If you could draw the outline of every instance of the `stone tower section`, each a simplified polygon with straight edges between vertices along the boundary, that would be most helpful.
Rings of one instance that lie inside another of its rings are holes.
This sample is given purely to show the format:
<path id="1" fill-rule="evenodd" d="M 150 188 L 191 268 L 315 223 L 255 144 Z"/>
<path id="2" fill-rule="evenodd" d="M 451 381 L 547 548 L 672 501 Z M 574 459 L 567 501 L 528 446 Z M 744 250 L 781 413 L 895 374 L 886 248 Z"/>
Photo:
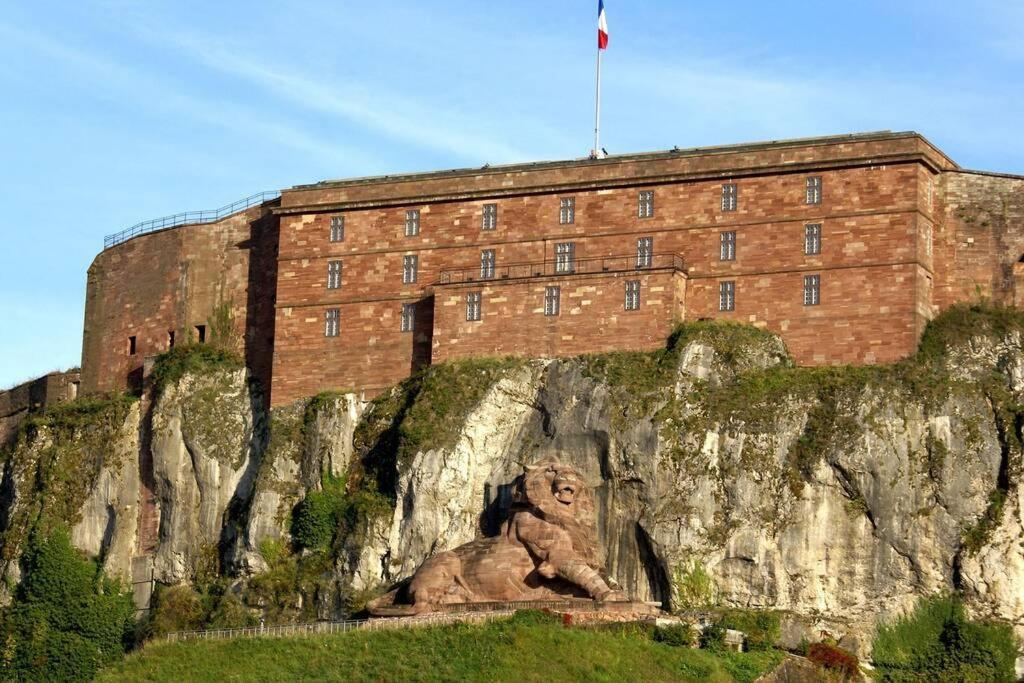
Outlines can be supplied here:
<path id="1" fill-rule="evenodd" d="M 217 221 L 176 227 L 140 235 L 109 247 L 96 257 L 88 270 L 82 362 L 82 391 L 93 393 L 141 387 L 145 361 L 169 350 L 173 345 L 197 341 L 213 333 L 215 312 L 225 313 L 231 327 L 228 343 L 244 356 L 253 373 L 268 388 L 274 340 L 273 318 L 277 260 L 278 219 L 270 210 L 276 200 L 247 208 Z"/>

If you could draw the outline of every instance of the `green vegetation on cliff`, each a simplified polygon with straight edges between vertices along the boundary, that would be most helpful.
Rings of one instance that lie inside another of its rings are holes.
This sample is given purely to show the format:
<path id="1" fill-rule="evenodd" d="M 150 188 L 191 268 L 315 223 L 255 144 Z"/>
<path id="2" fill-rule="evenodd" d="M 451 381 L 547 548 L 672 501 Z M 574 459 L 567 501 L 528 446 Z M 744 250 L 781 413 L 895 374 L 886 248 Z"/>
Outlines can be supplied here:
<path id="1" fill-rule="evenodd" d="M 98 680 L 201 681 L 245 680 L 250 681 L 310 680 L 341 681 L 617 681 L 750 682 L 774 667 L 784 656 L 775 650 L 751 653 L 711 652 L 655 642 L 651 629 L 633 625 L 600 628 L 564 627 L 556 618 L 536 612 L 522 612 L 513 617 L 477 625 L 457 625 L 297 638 L 273 638 L 167 644 L 157 642 L 102 673 Z"/>
<path id="2" fill-rule="evenodd" d="M 234 351 L 217 344 L 206 344 L 192 343 L 179 345 L 157 357 L 150 375 L 154 385 L 158 390 L 179 380 L 186 375 L 203 376 L 216 371 L 234 371 L 244 367 L 244 363 Z"/>
<path id="3" fill-rule="evenodd" d="M 78 521 L 81 507 L 103 468 L 118 472 L 124 453 L 116 448 L 125 433 L 136 433 L 137 425 L 125 423 L 137 399 L 125 393 L 110 396 L 86 397 L 51 407 L 25 420 L 14 443 L 0 453 L 5 475 L 21 497 L 18 504 L 11 509 L 0 534 L 0 558 L 11 561 L 20 555 L 31 530 L 46 533 L 56 521 L 72 526 Z"/>
<path id="4" fill-rule="evenodd" d="M 132 637 L 134 607 L 131 596 L 120 584 L 105 577 L 96 564 L 83 558 L 72 548 L 66 531 L 58 528 L 47 536 L 33 533 L 22 559 L 23 577 L 12 604 L 0 613 L 0 637 L 2 641 L 2 657 L 0 671 L 4 680 L 89 681 L 99 668 L 121 658 Z"/>
<path id="5" fill-rule="evenodd" d="M 911 615 L 879 626 L 873 645 L 873 658 L 877 680 L 894 683 L 911 683 L 931 681 L 983 681 L 995 683 L 1010 683 L 1016 679 L 1014 668 L 1018 647 L 1011 627 L 1007 624 L 968 620 L 960 600 L 951 596 L 940 596 L 921 601 Z"/>

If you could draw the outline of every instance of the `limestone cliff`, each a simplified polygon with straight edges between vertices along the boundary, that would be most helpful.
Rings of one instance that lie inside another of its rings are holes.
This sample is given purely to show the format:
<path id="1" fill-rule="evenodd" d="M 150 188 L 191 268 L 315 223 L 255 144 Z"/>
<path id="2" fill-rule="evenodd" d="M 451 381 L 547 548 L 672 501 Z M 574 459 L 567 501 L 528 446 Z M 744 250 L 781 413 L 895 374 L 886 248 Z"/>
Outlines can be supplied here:
<path id="1" fill-rule="evenodd" d="M 75 460 L 87 473 L 65 496 L 77 544 L 123 575 L 132 554 L 147 554 L 136 538 L 140 452 L 150 454 L 160 531 L 151 555 L 158 580 L 169 583 L 192 581 L 211 557 L 249 606 L 265 608 L 290 590 L 301 595 L 294 608 L 334 616 L 357 604 L 354 596 L 408 576 L 425 557 L 496 530 L 508 505 L 509 485 L 525 463 L 553 453 L 582 473 L 596 494 L 602 552 L 610 575 L 638 599 L 659 600 L 668 608 L 699 608 L 712 604 L 773 608 L 801 617 L 790 637 L 826 630 L 863 651 L 876 618 L 907 610 L 919 596 L 959 589 L 975 614 L 1007 620 L 1024 634 L 1024 503 L 1020 489 L 1024 383 L 1024 319 L 1014 312 L 956 309 L 928 329 L 917 357 L 892 367 L 795 369 L 777 337 L 743 326 L 698 323 L 681 327 L 663 352 L 617 354 L 556 360 L 481 360 L 436 366 L 366 404 L 353 395 L 328 395 L 269 412 L 241 369 L 186 375 L 160 387 L 144 411 L 135 403 L 104 428 L 108 450 L 76 451 Z M 7 575 L 16 578 L 17 532 L 39 515 L 38 485 L 54 437 L 42 428 L 23 437 L 5 462 L 0 515 Z M 325 518 L 332 525 L 316 543 L 291 536 Z M 306 550 L 290 552 L 288 542 L 303 540 Z"/>

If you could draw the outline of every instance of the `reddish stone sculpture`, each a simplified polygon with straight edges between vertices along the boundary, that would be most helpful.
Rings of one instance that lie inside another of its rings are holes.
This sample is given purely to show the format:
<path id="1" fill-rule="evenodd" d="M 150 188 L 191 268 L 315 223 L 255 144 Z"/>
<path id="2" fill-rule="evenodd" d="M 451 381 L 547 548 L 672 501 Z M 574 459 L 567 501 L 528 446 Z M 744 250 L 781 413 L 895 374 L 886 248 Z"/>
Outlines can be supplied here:
<path id="1" fill-rule="evenodd" d="M 516 479 L 510 513 L 497 536 L 473 541 L 425 560 L 407 584 L 370 603 L 370 613 L 381 616 L 417 614 L 438 610 L 441 605 L 472 603 L 592 598 L 601 601 L 627 599 L 601 572 L 599 565 L 593 501 L 579 474 L 552 456 L 525 468 L 525 473 Z"/>

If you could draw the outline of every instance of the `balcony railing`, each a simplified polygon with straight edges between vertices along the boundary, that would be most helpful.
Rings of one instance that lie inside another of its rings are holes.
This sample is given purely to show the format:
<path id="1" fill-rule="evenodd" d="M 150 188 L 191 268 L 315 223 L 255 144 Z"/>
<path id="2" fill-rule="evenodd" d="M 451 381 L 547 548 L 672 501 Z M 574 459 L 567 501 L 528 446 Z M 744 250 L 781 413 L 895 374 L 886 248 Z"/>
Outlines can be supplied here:
<path id="1" fill-rule="evenodd" d="M 652 254 L 645 259 L 637 255 L 590 258 L 578 258 L 567 261 L 548 260 L 535 262 L 510 264 L 493 268 L 493 275 L 488 274 L 479 266 L 469 268 L 441 270 L 439 284 L 445 285 L 497 280 L 550 277 L 581 274 L 592 274 L 665 269 L 683 270 L 684 265 L 682 257 L 677 254 L 663 254 Z"/>
<path id="2" fill-rule="evenodd" d="M 257 193 L 217 209 L 185 212 L 141 222 L 116 234 L 109 235 L 104 238 L 104 250 L 137 236 L 169 228 L 185 225 L 213 222 L 267 201 L 280 197 L 280 191 L 269 191 Z"/>

